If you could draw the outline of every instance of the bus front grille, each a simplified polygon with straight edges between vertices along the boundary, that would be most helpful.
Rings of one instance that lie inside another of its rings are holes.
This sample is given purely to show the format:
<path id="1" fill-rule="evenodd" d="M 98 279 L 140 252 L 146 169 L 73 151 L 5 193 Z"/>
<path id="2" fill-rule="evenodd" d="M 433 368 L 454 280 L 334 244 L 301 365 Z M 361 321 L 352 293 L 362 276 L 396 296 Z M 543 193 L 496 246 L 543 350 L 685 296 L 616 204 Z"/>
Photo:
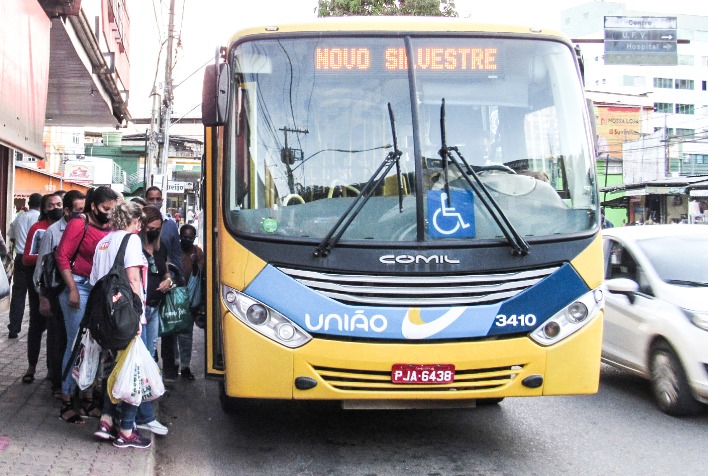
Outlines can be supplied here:
<path id="1" fill-rule="evenodd" d="M 534 285 L 557 270 L 558 266 L 512 272 L 481 274 L 417 276 L 349 274 L 328 273 L 282 267 L 278 269 L 307 287 L 343 304 L 354 305 L 417 307 L 447 306 L 471 306 L 497 303 L 509 299 Z"/>
<path id="2" fill-rule="evenodd" d="M 469 392 L 498 389 L 510 385 L 523 369 L 523 364 L 500 367 L 473 369 L 456 369 L 453 383 L 440 385 L 420 384 L 392 384 L 391 379 L 391 371 L 379 371 L 312 366 L 320 378 L 336 390 L 360 392 L 437 392 L 456 391 Z"/>

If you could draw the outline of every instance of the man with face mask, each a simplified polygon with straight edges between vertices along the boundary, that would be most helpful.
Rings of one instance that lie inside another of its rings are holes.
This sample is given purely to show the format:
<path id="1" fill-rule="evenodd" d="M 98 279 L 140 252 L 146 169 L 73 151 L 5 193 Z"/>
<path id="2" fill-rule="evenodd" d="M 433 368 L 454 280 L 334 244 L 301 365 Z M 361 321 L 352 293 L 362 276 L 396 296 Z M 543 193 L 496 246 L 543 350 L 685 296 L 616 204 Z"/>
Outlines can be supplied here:
<path id="1" fill-rule="evenodd" d="M 58 244 L 69 221 L 81 215 L 83 211 L 86 197 L 82 192 L 74 190 L 64 193 L 60 218 L 48 227 L 40 243 L 36 264 L 33 276 L 33 283 L 39 295 L 39 311 L 41 315 L 47 318 L 47 361 L 49 370 L 48 375 L 51 382 L 52 390 L 56 397 L 61 397 L 61 387 L 62 359 L 66 345 L 66 336 L 62 311 L 57 296 L 39 286 L 39 281 L 42 271 L 41 263 L 44 255 L 52 252 Z M 54 215 L 60 215 L 54 210 Z"/>
<path id="2" fill-rule="evenodd" d="M 165 215 L 163 207 L 163 197 L 161 189 L 155 186 L 150 186 L 145 193 L 145 200 L 148 204 L 160 209 L 162 213 L 163 221 L 160 243 L 160 247 L 165 249 L 167 254 L 167 261 L 178 269 L 182 276 L 184 275 L 182 267 L 182 254 L 180 248 L 179 230 L 175 221 Z M 177 344 L 177 338 L 172 335 L 168 335 L 161 338 L 160 352 L 162 357 L 163 365 L 163 377 L 165 381 L 170 382 L 176 378 L 178 365 L 175 361 L 175 348 Z"/>
<path id="3" fill-rule="evenodd" d="M 34 271 L 37 260 L 41 240 L 49 226 L 59 220 L 62 215 L 62 198 L 54 193 L 42 197 L 39 219 L 29 229 L 23 252 L 22 262 L 23 266 Z M 29 305 L 29 326 L 27 340 L 28 362 L 28 368 L 21 382 L 28 384 L 34 381 L 35 370 L 41 346 L 42 336 L 46 327 L 46 318 L 39 313 L 39 296 L 34 286 L 28 285 Z"/>

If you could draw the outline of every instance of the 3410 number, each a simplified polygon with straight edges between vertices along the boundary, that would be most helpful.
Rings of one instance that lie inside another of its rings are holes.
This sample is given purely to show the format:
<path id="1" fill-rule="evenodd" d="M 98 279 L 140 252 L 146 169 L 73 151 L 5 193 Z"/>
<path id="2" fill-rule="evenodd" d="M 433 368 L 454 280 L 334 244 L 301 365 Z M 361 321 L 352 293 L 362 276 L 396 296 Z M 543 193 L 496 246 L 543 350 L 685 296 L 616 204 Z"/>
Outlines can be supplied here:
<path id="1" fill-rule="evenodd" d="M 515 314 L 508 316 L 502 314 L 498 314 L 495 319 L 495 325 L 499 327 L 505 327 L 509 326 L 516 327 L 518 326 L 523 327 L 532 326 L 536 325 L 537 319 L 535 315 L 531 314 L 525 314 L 517 315 Z"/>

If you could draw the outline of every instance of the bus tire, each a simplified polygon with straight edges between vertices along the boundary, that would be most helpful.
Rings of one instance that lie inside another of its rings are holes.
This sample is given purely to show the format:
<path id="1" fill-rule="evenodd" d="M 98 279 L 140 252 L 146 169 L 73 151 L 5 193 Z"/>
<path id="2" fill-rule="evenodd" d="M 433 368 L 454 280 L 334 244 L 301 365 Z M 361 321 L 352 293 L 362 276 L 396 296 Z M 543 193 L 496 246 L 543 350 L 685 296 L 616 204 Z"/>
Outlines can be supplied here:
<path id="1" fill-rule="evenodd" d="M 219 397 L 222 408 L 225 412 L 230 413 L 235 412 L 241 408 L 240 399 L 234 397 L 230 397 L 226 394 L 224 381 L 223 380 L 219 382 Z"/>
<path id="2" fill-rule="evenodd" d="M 482 406 L 497 405 L 503 401 L 505 397 L 500 397 L 498 398 L 487 398 L 477 399 L 476 402 L 477 406 Z"/>
<path id="3" fill-rule="evenodd" d="M 695 414 L 700 410 L 701 404 L 694 399 L 685 372 L 679 358 L 671 346 L 666 342 L 661 342 L 653 347 L 650 357 L 651 388 L 657 404 L 664 413 L 674 416 L 683 416 Z"/>

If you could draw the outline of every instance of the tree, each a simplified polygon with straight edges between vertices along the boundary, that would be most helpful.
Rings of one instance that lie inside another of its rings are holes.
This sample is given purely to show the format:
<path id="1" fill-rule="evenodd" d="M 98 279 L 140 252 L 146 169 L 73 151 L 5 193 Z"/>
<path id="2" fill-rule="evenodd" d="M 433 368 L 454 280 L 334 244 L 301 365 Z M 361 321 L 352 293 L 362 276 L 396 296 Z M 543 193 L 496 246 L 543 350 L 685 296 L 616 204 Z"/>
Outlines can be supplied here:
<path id="1" fill-rule="evenodd" d="M 439 0 L 319 0 L 317 9 L 319 17 L 338 16 L 392 16 L 401 15 L 424 16 L 436 16 L 457 17 L 454 0 L 443 1 Z"/>

